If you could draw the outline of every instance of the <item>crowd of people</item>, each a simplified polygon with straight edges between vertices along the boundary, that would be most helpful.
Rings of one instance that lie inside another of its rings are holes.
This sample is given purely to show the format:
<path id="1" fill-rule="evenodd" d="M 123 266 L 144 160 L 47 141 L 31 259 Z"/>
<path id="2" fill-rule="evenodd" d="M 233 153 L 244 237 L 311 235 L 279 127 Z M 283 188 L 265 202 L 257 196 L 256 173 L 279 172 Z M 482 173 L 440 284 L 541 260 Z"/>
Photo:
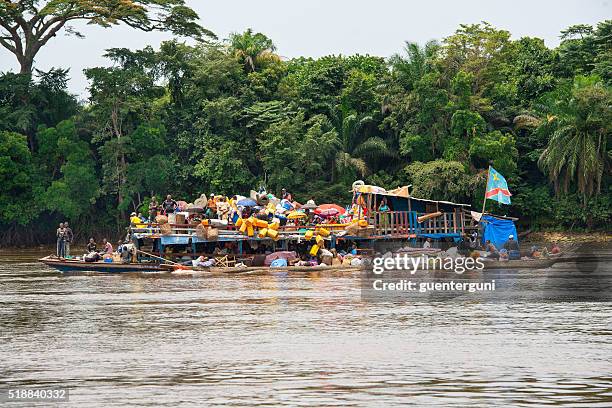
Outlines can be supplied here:
<path id="1" fill-rule="evenodd" d="M 75 236 L 68 222 L 61 222 L 56 231 L 56 236 L 57 240 L 56 247 L 56 256 L 61 259 L 71 259 L 71 245 L 74 241 Z M 86 246 L 86 253 L 89 254 L 97 253 L 101 257 L 106 254 L 113 254 L 113 246 L 105 237 L 102 241 L 101 247 L 98 251 L 98 245 L 93 237 L 89 239 L 89 240 Z"/>
<path id="2" fill-rule="evenodd" d="M 476 235 L 471 239 L 467 238 L 462 240 L 459 245 L 459 250 L 467 255 L 474 256 L 480 256 L 481 252 L 484 252 L 484 257 L 497 260 L 518 260 L 523 258 L 518 242 L 512 234 L 508 236 L 507 240 L 503 244 L 499 249 L 494 243 L 487 239 L 482 246 L 477 233 L 473 233 Z M 557 243 L 553 243 L 550 250 L 545 246 L 540 247 L 536 245 L 532 246 L 528 252 L 523 254 L 530 258 L 537 258 L 558 254 L 562 251 Z"/>
<path id="3" fill-rule="evenodd" d="M 258 201 L 242 196 L 236 195 L 230 196 L 213 194 L 203 194 L 192 203 L 174 199 L 169 193 L 163 201 L 159 202 L 156 196 L 152 197 L 148 204 L 147 217 L 141 212 L 132 212 L 130 216 L 130 223 L 132 227 L 143 228 L 155 223 L 158 216 L 163 215 L 167 217 L 169 223 L 174 224 L 178 213 L 185 213 L 187 222 L 198 221 L 204 219 L 214 219 L 230 224 L 235 223 L 238 218 L 247 218 L 251 216 L 262 220 L 271 221 L 276 217 L 282 226 L 289 225 L 302 226 L 345 222 L 352 214 L 351 210 L 347 211 L 343 209 L 335 213 L 318 214 L 316 210 L 318 206 L 312 198 L 304 204 L 295 201 L 291 193 L 283 188 L 278 197 L 262 189 L 257 193 Z M 381 204 L 381 210 L 384 211 L 385 206 Z"/>
<path id="4" fill-rule="evenodd" d="M 557 242 L 553 243 L 550 249 L 545 246 L 541 246 L 534 245 L 527 251 L 521 252 L 518 242 L 511 233 L 499 249 L 494 243 L 487 239 L 483 244 L 479 233 L 475 231 L 470 234 L 463 234 L 460 239 L 457 245 L 457 253 L 463 256 L 469 256 L 475 258 L 481 256 L 491 259 L 498 260 L 514 260 L 523 259 L 525 256 L 529 258 L 539 258 L 559 254 L 561 250 Z M 432 238 L 426 238 L 421 247 L 427 249 L 432 248 L 433 242 Z"/>
<path id="5" fill-rule="evenodd" d="M 303 204 L 295 201 L 291 193 L 283 188 L 278 198 L 262 189 L 256 194 L 252 193 L 257 199 L 234 195 L 230 196 L 211 194 L 203 194 L 191 204 L 184 201 L 177 201 L 169 194 L 160 203 L 154 195 L 144 210 L 148 217 L 141 212 L 131 212 L 130 217 L 130 227 L 137 228 L 151 227 L 160 215 L 167 216 L 169 223 L 174 223 L 176 214 L 181 213 L 185 216 L 186 222 L 215 219 L 227 223 L 235 223 L 237 219 L 251 217 L 270 222 L 277 222 L 281 225 L 306 226 L 347 222 L 356 214 L 356 202 L 352 207 L 345 210 L 337 206 L 341 211 L 323 214 L 316 211 L 318 207 L 312 199 Z M 497 248 L 489 239 L 483 243 L 477 230 L 469 234 L 463 234 L 458 243 L 458 253 L 464 256 L 480 256 L 481 252 L 488 258 L 506 260 L 521 259 L 521 253 L 517 242 L 511 234 L 501 248 Z M 62 258 L 70 258 L 70 246 L 74 239 L 74 235 L 67 222 L 62 222 L 57 230 L 57 257 Z M 86 247 L 86 258 L 99 259 L 113 254 L 113 246 L 105 237 L 100 248 L 92 237 Z M 532 247 L 529 256 L 535 258 L 561 252 L 556 242 L 549 251 L 546 247 Z M 380 225 L 384 232 L 388 219 L 383 215 L 391 210 L 384 197 L 377 208 L 380 219 Z M 221 255 L 225 253 L 232 253 L 232 249 L 225 246 L 215 248 L 215 255 Z M 343 254 L 324 252 L 322 254 L 337 260 L 342 258 Z M 432 238 L 427 238 L 423 243 L 423 249 L 431 248 L 433 244 Z M 125 242 L 119 242 L 117 246 L 118 250 L 130 240 L 129 233 Z M 209 259 L 197 259 L 199 263 L 209 262 Z M 350 256 L 356 248 L 344 252 Z M 312 259 L 303 259 L 302 262 L 312 262 Z M 258 248 L 254 248 L 252 253 L 257 253 Z"/>

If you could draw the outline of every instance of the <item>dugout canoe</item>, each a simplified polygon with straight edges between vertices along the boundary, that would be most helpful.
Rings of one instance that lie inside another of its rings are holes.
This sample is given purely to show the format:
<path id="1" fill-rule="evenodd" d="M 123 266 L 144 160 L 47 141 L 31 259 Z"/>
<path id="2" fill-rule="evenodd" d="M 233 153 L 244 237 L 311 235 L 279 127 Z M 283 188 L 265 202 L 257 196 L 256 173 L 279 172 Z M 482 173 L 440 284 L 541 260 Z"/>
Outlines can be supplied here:
<path id="1" fill-rule="evenodd" d="M 156 272 L 163 271 L 159 264 L 153 263 L 131 263 L 127 264 L 119 263 L 112 263 L 100 261 L 96 262 L 86 262 L 82 260 L 66 259 L 61 259 L 54 256 L 49 256 L 39 259 L 39 262 L 63 272 L 93 272 L 116 273 L 143 272 Z"/>
<path id="2" fill-rule="evenodd" d="M 347 276 L 355 274 L 366 268 L 365 266 L 349 266 L 345 265 L 325 266 L 303 266 L 271 267 L 193 267 L 162 264 L 161 269 L 180 274 L 198 274 L 214 276 L 229 275 L 256 275 L 263 274 L 284 273 L 297 276 L 312 273 L 320 273 L 331 276 Z M 549 258 L 545 259 L 521 260 L 500 261 L 490 260 L 484 260 L 484 270 L 521 269 L 544 269 L 550 267 L 555 263 L 561 261 L 561 258 Z M 436 271 L 436 269 L 427 269 L 430 271 Z M 418 270 L 426 270 L 421 268 Z"/>

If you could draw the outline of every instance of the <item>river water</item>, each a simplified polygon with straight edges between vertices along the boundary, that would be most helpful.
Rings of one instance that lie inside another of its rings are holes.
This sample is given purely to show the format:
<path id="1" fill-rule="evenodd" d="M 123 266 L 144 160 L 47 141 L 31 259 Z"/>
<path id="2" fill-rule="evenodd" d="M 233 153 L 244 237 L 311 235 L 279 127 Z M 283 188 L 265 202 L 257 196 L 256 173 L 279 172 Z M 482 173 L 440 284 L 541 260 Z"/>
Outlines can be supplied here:
<path id="1" fill-rule="evenodd" d="M 540 271 L 509 271 L 499 279 L 519 282 L 521 297 L 482 301 L 472 293 L 442 301 L 419 299 L 390 302 L 366 302 L 360 296 L 359 277 L 318 277 L 256 276 L 207 278 L 164 274 L 142 275 L 61 274 L 35 262 L 40 252 L 0 253 L 0 386 L 69 387 L 70 401 L 55 406 L 101 407 L 200 406 L 458 406 L 535 406 L 612 407 L 612 301 L 607 283 L 572 264 L 558 264 Z M 553 281 L 567 289 L 563 295 L 546 291 Z M 609 259 L 589 268 L 609 271 Z M 574 285 L 581 285 L 579 298 L 572 296 Z M 4 406 L 37 406 L 12 402 Z"/>

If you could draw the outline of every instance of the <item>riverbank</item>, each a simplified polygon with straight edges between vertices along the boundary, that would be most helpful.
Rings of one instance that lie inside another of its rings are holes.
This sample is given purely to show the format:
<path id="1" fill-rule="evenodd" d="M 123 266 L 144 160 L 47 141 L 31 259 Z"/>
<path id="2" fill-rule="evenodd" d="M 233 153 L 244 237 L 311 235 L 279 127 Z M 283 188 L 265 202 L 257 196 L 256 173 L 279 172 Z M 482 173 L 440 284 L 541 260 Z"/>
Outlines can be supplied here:
<path id="1" fill-rule="evenodd" d="M 579 232 L 557 231 L 547 231 L 545 232 L 533 232 L 529 234 L 524 238 L 523 242 L 544 243 L 550 243 L 557 242 L 562 244 L 600 243 L 612 242 L 612 232 L 606 232 L 602 231 L 596 232 Z"/>

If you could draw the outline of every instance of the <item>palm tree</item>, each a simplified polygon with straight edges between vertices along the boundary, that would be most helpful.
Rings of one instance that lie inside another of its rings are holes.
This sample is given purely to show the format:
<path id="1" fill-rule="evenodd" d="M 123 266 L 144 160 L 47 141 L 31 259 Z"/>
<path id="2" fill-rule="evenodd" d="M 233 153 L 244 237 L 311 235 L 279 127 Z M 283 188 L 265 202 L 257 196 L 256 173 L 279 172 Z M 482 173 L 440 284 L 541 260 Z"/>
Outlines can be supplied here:
<path id="1" fill-rule="evenodd" d="M 404 49 L 405 55 L 394 54 L 389 60 L 392 71 L 399 83 L 410 91 L 414 86 L 414 84 L 426 74 L 432 70 L 432 63 L 440 47 L 439 43 L 435 40 L 431 40 L 421 47 L 416 43 L 406 41 Z"/>
<path id="2" fill-rule="evenodd" d="M 280 61 L 280 57 L 273 52 L 277 50 L 271 39 L 261 33 L 255 33 L 249 28 L 243 34 L 233 33 L 229 36 L 230 48 L 234 55 L 244 63 L 245 69 L 249 72 L 254 72 L 259 68 L 273 61 Z"/>
<path id="3" fill-rule="evenodd" d="M 357 175 L 364 177 L 372 171 L 367 161 L 372 161 L 382 157 L 395 157 L 394 153 L 389 148 L 386 141 L 377 136 L 369 136 L 371 129 L 376 129 L 376 124 L 374 118 L 369 115 L 360 115 L 353 111 L 349 111 L 342 106 L 340 109 L 340 116 L 337 118 L 335 126 L 340 136 L 341 145 L 340 149 L 336 154 L 334 168 L 338 175 L 350 177 Z"/>
<path id="4" fill-rule="evenodd" d="M 551 134 L 548 144 L 538 160 L 539 167 L 546 171 L 558 194 L 568 192 L 574 182 L 577 191 L 583 196 L 584 207 L 591 196 L 600 192 L 603 175 L 609 171 L 610 160 L 607 149 L 608 138 L 610 138 L 612 127 L 612 114 L 610 110 L 612 99 L 611 92 L 600 82 L 594 82 L 594 78 L 583 78 L 577 77 L 572 88 L 567 88 L 562 95 L 554 95 L 549 101 L 549 113 L 538 129 Z"/>

